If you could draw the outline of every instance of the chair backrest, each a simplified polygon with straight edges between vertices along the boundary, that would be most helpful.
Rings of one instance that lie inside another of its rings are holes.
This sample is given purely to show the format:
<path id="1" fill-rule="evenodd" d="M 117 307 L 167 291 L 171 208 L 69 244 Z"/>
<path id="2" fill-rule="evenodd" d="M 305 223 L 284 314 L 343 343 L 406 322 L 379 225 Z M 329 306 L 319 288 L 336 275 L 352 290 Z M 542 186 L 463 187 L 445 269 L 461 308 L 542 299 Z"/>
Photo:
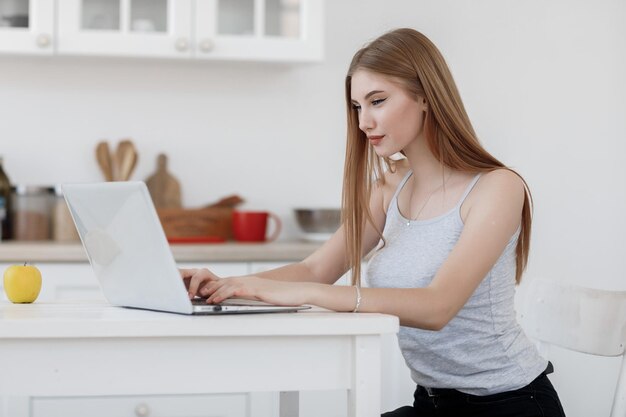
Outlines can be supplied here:
<path id="1" fill-rule="evenodd" d="M 529 337 L 541 342 L 580 352 L 602 356 L 622 356 L 622 362 L 612 408 L 611 417 L 626 417 L 626 363 L 624 359 L 626 344 L 626 291 L 612 291 L 580 287 L 554 280 L 534 278 L 527 286 L 519 317 L 522 325 Z"/>

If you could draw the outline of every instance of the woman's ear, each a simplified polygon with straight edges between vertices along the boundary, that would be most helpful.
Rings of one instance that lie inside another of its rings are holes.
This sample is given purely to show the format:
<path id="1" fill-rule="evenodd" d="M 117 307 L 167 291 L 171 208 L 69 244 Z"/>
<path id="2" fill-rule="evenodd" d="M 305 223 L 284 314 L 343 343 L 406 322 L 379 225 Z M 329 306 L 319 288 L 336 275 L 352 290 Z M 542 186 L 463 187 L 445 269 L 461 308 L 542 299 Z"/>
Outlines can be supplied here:
<path id="1" fill-rule="evenodd" d="M 417 95 L 416 100 L 419 105 L 422 105 L 424 111 L 427 112 L 428 110 L 428 103 L 425 97 L 421 95 Z"/>

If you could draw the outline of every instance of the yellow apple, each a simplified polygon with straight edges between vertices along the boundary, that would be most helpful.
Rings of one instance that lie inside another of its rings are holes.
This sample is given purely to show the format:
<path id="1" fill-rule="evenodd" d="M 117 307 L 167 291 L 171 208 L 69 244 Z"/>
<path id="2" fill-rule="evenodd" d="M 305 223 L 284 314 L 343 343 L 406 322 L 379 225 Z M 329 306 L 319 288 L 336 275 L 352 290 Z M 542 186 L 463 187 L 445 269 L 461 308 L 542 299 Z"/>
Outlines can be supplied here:
<path id="1" fill-rule="evenodd" d="M 4 273 L 4 289 L 9 300 L 14 303 L 31 303 L 35 301 L 38 296 L 41 289 L 42 279 L 40 271 L 34 266 L 25 264 L 23 265 L 13 265 L 7 268 Z"/>

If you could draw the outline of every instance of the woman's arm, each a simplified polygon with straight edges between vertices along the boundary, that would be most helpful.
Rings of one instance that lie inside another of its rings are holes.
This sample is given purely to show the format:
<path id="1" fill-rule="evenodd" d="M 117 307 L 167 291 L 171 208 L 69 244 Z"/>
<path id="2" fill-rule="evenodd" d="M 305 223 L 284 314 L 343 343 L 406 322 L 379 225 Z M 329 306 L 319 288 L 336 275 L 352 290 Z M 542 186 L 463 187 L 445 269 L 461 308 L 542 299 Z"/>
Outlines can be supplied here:
<path id="1" fill-rule="evenodd" d="M 329 240 L 303 261 L 286 265 L 281 267 L 258 273 L 251 276 L 244 276 L 238 278 L 257 277 L 276 281 L 301 283 L 308 282 L 313 282 L 327 284 L 334 284 L 347 270 L 345 258 L 344 234 L 342 225 Z M 210 282 L 220 278 L 207 269 L 179 269 L 189 293 L 189 297 L 193 298 L 197 295 L 205 296 L 207 292 L 204 287 Z"/>
<path id="2" fill-rule="evenodd" d="M 338 280 L 347 270 L 345 258 L 345 244 L 344 246 L 345 235 L 343 226 L 341 226 L 323 245 L 302 261 L 274 269 L 255 274 L 255 276 L 279 281 L 308 282 L 315 282 L 328 284 L 332 284 Z"/>
<path id="3" fill-rule="evenodd" d="M 398 316 L 403 326 L 435 330 L 443 328 L 460 310 L 495 263 L 519 226 L 524 197 L 524 189 L 521 180 L 510 171 L 499 170 L 484 175 L 464 204 L 465 218 L 463 231 L 457 243 L 429 286 L 424 288 L 397 289 L 393 288 L 361 288 L 362 299 L 359 312 L 379 312 Z M 217 302 L 235 296 L 291 305 L 302 304 L 311 304 L 337 311 L 352 311 L 356 305 L 356 289 L 352 287 L 333 286 L 316 283 L 279 283 L 254 277 L 249 279 L 236 278 L 209 282 L 207 288 L 208 302 Z"/>

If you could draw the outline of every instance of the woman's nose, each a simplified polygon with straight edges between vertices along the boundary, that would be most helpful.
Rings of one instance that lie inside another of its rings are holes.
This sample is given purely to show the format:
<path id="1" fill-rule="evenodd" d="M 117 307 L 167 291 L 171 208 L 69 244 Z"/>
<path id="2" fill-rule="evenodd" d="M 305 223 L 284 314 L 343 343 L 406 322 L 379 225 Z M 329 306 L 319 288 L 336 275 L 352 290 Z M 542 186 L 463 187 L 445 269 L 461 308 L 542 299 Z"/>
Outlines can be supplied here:
<path id="1" fill-rule="evenodd" d="M 369 113 L 363 110 L 362 109 L 359 115 L 359 128 L 366 133 L 374 127 L 374 122 L 373 118 L 369 115 Z"/>

